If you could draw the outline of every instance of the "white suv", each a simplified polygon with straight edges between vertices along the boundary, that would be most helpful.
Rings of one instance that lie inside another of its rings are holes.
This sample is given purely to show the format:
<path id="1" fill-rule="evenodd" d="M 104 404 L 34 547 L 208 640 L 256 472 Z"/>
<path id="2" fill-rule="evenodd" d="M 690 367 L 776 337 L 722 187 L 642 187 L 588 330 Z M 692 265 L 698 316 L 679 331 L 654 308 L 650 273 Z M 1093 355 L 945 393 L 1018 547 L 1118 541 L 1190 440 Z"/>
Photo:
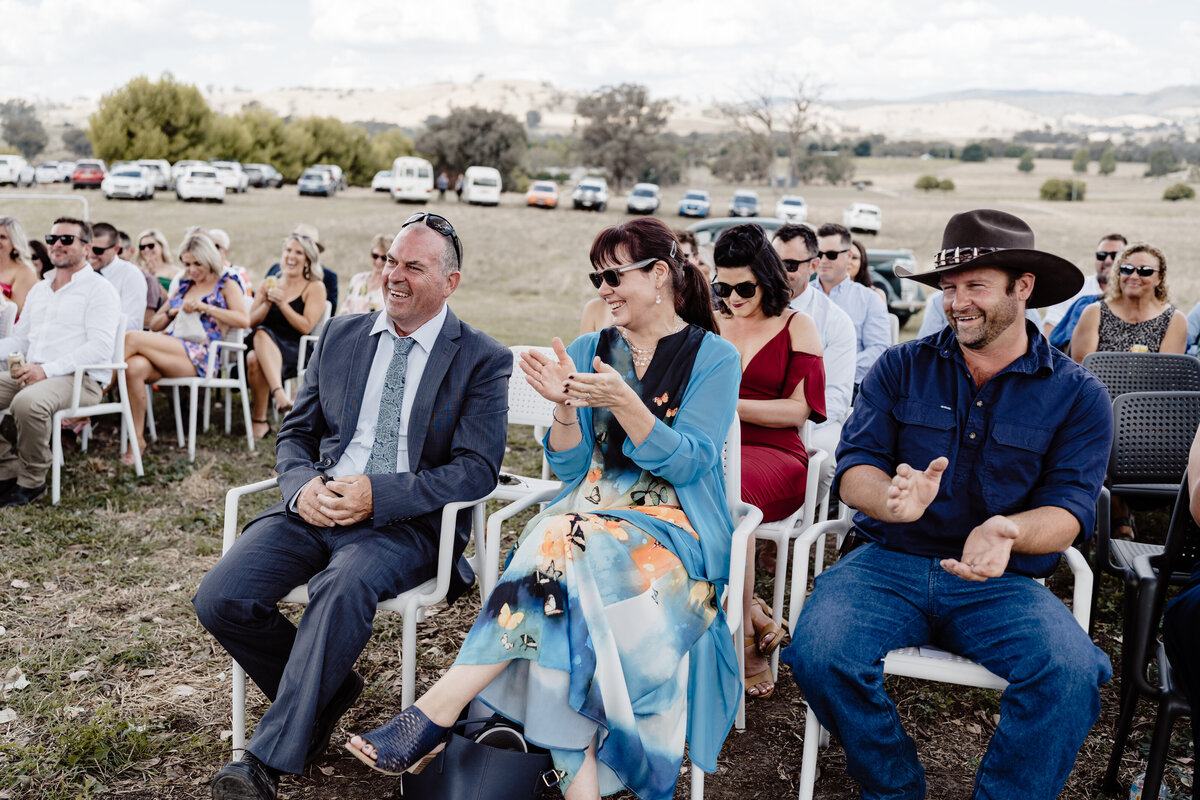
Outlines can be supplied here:
<path id="1" fill-rule="evenodd" d="M 35 171 L 21 155 L 0 155 L 0 184 L 11 184 L 18 187 L 23 185 L 32 186 L 35 182 Z"/>
<path id="2" fill-rule="evenodd" d="M 586 177 L 579 182 L 573 193 L 573 204 L 575 209 L 588 209 L 602 212 L 606 210 L 609 194 L 606 179 L 602 177 Z"/>

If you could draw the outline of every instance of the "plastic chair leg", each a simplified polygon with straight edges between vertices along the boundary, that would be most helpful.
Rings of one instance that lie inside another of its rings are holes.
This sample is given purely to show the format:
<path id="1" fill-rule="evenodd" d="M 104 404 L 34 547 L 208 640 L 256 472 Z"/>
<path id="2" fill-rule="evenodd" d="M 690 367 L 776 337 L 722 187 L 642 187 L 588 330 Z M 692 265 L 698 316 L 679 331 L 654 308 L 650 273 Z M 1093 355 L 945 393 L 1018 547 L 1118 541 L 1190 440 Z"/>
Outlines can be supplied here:
<path id="1" fill-rule="evenodd" d="M 194 462 L 195 458 L 196 435 L 198 404 L 198 386 L 194 385 L 190 385 L 189 400 L 189 421 L 187 445 L 188 447 L 188 458 L 189 462 Z"/>
<path id="2" fill-rule="evenodd" d="M 61 474 L 61 469 L 63 461 L 62 444 L 62 430 L 61 425 L 63 418 L 63 411 L 58 411 L 53 416 L 51 430 L 52 464 L 51 499 L 52 505 L 58 505 L 60 500 Z"/>
<path id="3" fill-rule="evenodd" d="M 233 692 L 232 705 L 232 747 L 234 760 L 241 760 L 245 750 L 246 740 L 246 676 L 242 667 L 234 660 L 232 667 L 232 686 Z"/>
<path id="4" fill-rule="evenodd" d="M 1169 711 L 1166 703 L 1160 703 L 1159 707 L 1143 785 L 1142 797 L 1157 800 L 1162 781 L 1166 758 L 1169 748 L 1174 718 Z"/>
<path id="5" fill-rule="evenodd" d="M 692 763 L 690 768 L 691 778 L 691 789 L 690 794 L 691 800 L 702 800 L 704 791 L 704 772 Z"/>

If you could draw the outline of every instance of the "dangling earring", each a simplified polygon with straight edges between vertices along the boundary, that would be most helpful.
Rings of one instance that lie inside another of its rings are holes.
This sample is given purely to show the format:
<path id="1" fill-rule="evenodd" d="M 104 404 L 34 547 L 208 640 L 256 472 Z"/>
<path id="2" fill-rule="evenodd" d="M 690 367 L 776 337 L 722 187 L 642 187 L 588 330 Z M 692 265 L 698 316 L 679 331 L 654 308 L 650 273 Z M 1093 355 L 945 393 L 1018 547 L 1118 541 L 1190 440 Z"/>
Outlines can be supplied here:
<path id="1" fill-rule="evenodd" d="M 661 304 L 662 300 L 661 295 L 661 293 L 656 293 L 656 297 L 655 304 Z"/>
<path id="2" fill-rule="evenodd" d="M 10 260 L 17 260 L 19 256 L 18 250 L 14 248 L 10 253 Z"/>

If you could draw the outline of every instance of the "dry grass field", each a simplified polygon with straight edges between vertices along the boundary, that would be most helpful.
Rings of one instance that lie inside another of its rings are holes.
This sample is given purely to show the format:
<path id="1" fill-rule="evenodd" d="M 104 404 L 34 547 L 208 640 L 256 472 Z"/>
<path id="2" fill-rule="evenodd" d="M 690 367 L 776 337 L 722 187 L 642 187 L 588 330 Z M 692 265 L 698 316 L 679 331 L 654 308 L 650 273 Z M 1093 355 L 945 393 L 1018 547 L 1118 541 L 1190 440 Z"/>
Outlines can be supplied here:
<path id="1" fill-rule="evenodd" d="M 193 465 L 165 438 L 150 448 L 143 479 L 117 463 L 116 430 L 106 422 L 86 455 L 68 443 L 62 504 L 0 510 L 0 800 L 56 800 L 97 796 L 191 800 L 208 797 L 207 781 L 229 754 L 229 660 L 199 626 L 188 602 L 201 577 L 219 557 L 222 499 L 227 488 L 267 477 L 273 464 L 272 436 L 249 454 L 236 422 L 232 438 L 215 429 L 201 437 Z M 803 188 L 813 221 L 838 220 L 852 200 L 876 201 L 884 210 L 880 247 L 911 247 L 922 260 L 931 257 L 949 214 L 977 206 L 999 207 L 1025 217 L 1037 231 L 1039 244 L 1088 268 L 1098 236 L 1114 230 L 1158 244 L 1169 255 L 1175 304 L 1187 310 L 1200 296 L 1194 249 L 1198 243 L 1196 203 L 1160 201 L 1164 182 L 1142 180 L 1140 165 L 1123 165 L 1113 177 L 1088 176 L 1088 201 L 1077 205 L 1038 202 L 1036 189 L 1047 176 L 1068 177 L 1070 162 L 1039 162 L 1032 177 L 1017 172 L 1011 159 L 975 164 L 866 159 L 857 172 L 872 188 L 822 187 Z M 606 214 L 523 208 L 519 196 L 506 195 L 499 209 L 459 206 L 452 200 L 429 208 L 449 217 L 461 233 L 467 253 L 463 281 L 451 304 L 460 316 L 509 344 L 547 342 L 554 334 L 570 339 L 577 330 L 579 309 L 593 293 L 584 277 L 590 240 L 601 227 L 626 219 L 623 200 L 614 197 Z M 396 206 L 383 195 L 355 189 L 333 199 L 300 198 L 291 187 L 230 196 L 224 205 L 182 204 L 166 193 L 151 202 L 108 202 L 95 193 L 51 189 L 62 201 L 18 200 L 12 190 L 0 191 L 0 215 L 17 215 L 32 234 L 42 236 L 55 216 L 79 209 L 65 198 L 83 195 L 91 204 L 91 220 L 108 220 L 136 236 L 143 228 L 160 227 L 175 246 L 189 224 L 223 228 L 232 236 L 234 258 L 258 278 L 278 256 L 281 238 L 298 222 L 319 226 L 329 262 L 345 280 L 368 266 L 367 245 L 375 232 L 393 232 L 418 206 Z M 998 713 L 997 694 L 888 679 L 928 771 L 931 798 L 966 798 Z M 774 700 L 750 703 L 747 731 L 729 735 L 719 773 L 705 783 L 710 799 L 794 797 L 799 774 L 804 705 L 785 668 Z M 399 625 L 384 616 L 359 664 L 369 688 L 334 737 L 374 726 L 397 710 L 399 700 Z M 375 775 L 332 747 L 314 769 L 282 786 L 282 798 L 373 800 L 399 796 L 398 782 Z M 446 669 L 478 608 L 477 595 L 444 610 L 419 629 L 418 691 Z M 1063 798 L 1093 798 L 1110 749 L 1117 694 L 1112 683 L 1103 692 L 1104 713 L 1085 744 Z M 837 745 L 822 757 L 817 798 L 844 800 L 858 795 Z M 1095 637 L 1116 660 L 1120 630 L 1119 599 L 1105 580 Z M 1167 777 L 1178 798 L 1189 793 L 1192 749 L 1179 725 Z M 524 430 L 512 435 L 506 465 L 517 472 L 535 469 L 539 453 Z M 1124 760 L 1124 783 L 1140 770 L 1149 739 L 1148 707 Z M 911 188 L 916 177 L 926 171 L 956 182 L 955 192 L 923 194 Z M 664 218 L 672 225 L 681 187 L 664 191 Z M 709 186 L 720 214 L 734 186 Z M 168 429 L 170 411 L 161 397 L 157 405 L 160 432 Z M 1153 515 L 1138 527 L 1151 533 L 1166 521 Z M 251 720 L 262 710 L 262 696 L 251 690 Z M 1070 590 L 1061 573 L 1050 584 L 1061 595 Z M 776 195 L 760 190 L 764 210 L 771 211 Z M 686 775 L 675 796 L 688 797 Z"/>

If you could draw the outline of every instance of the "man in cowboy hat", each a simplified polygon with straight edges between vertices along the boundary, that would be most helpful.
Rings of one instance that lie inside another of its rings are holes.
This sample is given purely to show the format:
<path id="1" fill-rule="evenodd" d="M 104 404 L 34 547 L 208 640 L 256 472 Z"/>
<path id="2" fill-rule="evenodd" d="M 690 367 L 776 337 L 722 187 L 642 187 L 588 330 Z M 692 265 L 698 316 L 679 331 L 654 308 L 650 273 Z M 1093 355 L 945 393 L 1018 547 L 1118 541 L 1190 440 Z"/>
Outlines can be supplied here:
<path id="1" fill-rule="evenodd" d="M 338 279 L 336 271 L 322 258 L 323 273 L 322 277 L 326 290 L 327 300 L 331 305 L 332 310 L 335 314 L 338 307 Z M 325 246 L 321 243 L 318 230 L 315 226 L 304 224 L 297 224 L 291 234 L 312 240 L 320 253 L 325 253 Z M 280 264 L 277 262 L 269 268 L 266 277 L 276 276 L 280 275 Z"/>
<path id="2" fill-rule="evenodd" d="M 1108 394 L 1098 381 L 1049 344 L 1025 314 L 1027 306 L 1047 306 L 1073 295 L 1083 283 L 1083 274 L 1068 261 L 1034 249 L 1034 233 L 1022 220 L 1004 212 L 977 209 L 950 218 L 933 270 L 912 274 L 898 267 L 897 274 L 941 289 L 949 327 L 937 335 L 889 348 L 866 377 L 838 447 L 835 489 L 857 511 L 847 554 L 818 578 L 783 656 L 820 722 L 843 741 L 849 774 L 862 785 L 862 798 L 924 798 L 924 773 L 883 684 L 882 657 L 895 648 L 932 644 L 976 661 L 1010 683 L 1001 698 L 1000 721 L 976 775 L 976 798 L 1056 798 L 1099 711 L 1099 686 L 1111 677 L 1110 661 L 1090 640 L 1063 603 L 1032 578 L 1048 576 L 1077 535 L 1090 536 L 1114 430 Z"/>

